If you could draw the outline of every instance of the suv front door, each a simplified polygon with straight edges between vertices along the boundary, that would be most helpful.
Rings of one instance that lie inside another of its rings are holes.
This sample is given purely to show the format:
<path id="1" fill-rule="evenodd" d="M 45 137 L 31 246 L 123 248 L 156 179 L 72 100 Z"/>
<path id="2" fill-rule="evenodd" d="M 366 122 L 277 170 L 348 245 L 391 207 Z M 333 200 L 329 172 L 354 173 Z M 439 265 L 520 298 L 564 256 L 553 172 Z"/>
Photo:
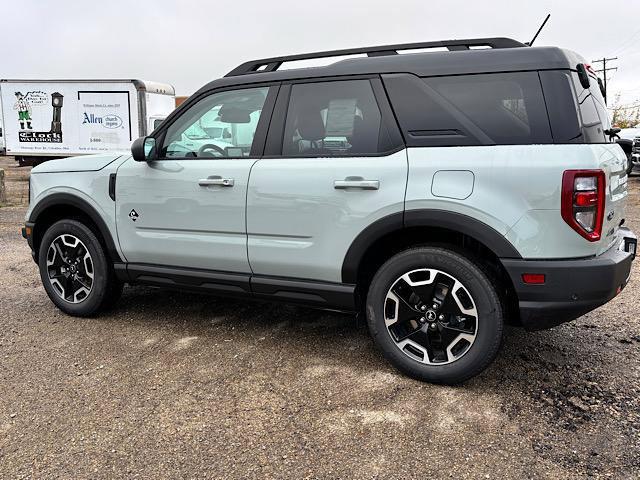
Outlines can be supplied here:
<path id="1" fill-rule="evenodd" d="M 232 272 L 250 273 L 247 257 L 245 212 L 247 185 L 251 167 L 262 152 L 271 110 L 277 94 L 277 85 L 237 90 L 219 91 L 193 102 L 181 115 L 155 133 L 159 159 L 146 163 L 129 159 L 117 170 L 116 197 L 117 231 L 121 248 L 128 262 Z"/>
<path id="2" fill-rule="evenodd" d="M 247 199 L 248 255 L 253 274 L 252 288 L 260 294 L 261 276 L 271 276 L 341 282 L 342 262 L 350 245 L 359 233 L 377 220 L 403 210 L 408 167 L 406 152 L 379 78 L 362 78 L 345 80 L 299 82 L 281 87 L 271 124 L 264 156 L 252 168 Z"/>

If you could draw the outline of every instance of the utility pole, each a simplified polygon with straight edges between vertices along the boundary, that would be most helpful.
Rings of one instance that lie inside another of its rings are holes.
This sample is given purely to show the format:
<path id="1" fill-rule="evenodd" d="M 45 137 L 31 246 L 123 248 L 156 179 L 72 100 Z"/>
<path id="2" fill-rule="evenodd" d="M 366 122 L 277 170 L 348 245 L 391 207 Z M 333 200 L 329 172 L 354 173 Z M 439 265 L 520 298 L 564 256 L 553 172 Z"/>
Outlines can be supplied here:
<path id="1" fill-rule="evenodd" d="M 613 57 L 611 58 L 603 58 L 599 60 L 593 60 L 592 63 L 602 63 L 602 69 L 596 70 L 594 72 L 603 72 L 604 82 L 604 98 L 606 104 L 607 102 L 607 71 L 613 71 L 617 70 L 617 67 L 607 68 L 607 62 L 610 61 L 617 60 L 617 57 Z"/>

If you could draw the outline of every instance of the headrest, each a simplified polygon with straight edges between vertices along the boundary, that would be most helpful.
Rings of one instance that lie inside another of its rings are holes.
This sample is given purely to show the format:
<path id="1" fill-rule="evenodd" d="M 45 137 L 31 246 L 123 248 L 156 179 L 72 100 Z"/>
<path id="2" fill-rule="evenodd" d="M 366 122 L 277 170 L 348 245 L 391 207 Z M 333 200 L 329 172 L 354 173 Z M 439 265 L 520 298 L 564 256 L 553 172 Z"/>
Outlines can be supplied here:
<path id="1" fill-rule="evenodd" d="M 312 141 L 320 140 L 325 138 L 325 127 L 320 110 L 308 108 L 300 111 L 297 118 L 297 126 L 299 135 L 301 136 L 303 140 Z"/>

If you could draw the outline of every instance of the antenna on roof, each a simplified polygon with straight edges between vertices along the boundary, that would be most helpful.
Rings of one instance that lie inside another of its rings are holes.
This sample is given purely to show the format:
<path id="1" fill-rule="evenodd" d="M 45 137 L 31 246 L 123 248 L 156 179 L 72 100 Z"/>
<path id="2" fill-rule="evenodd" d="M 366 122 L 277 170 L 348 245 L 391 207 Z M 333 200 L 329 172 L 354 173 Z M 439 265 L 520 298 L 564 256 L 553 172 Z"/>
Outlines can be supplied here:
<path id="1" fill-rule="evenodd" d="M 552 14 L 548 14 L 540 27 L 537 31 L 533 38 L 530 42 L 525 43 L 526 45 L 531 46 L 532 46 L 535 41 L 544 27 L 548 21 L 551 15 Z"/>

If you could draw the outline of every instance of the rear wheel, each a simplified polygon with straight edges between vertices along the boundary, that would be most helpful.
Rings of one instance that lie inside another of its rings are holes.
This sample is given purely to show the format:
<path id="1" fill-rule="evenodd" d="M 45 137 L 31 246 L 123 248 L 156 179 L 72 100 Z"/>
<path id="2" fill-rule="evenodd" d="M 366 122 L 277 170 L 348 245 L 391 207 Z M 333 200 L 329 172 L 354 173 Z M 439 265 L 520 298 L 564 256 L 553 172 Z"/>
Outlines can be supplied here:
<path id="1" fill-rule="evenodd" d="M 503 308 L 493 283 L 481 267 L 462 254 L 452 250 L 436 247 L 421 247 L 402 252 L 388 260 L 379 270 L 372 281 L 367 298 L 367 315 L 368 325 L 375 342 L 395 367 L 413 377 L 434 383 L 457 384 L 478 374 L 494 360 L 501 343 L 503 327 Z"/>
<path id="2" fill-rule="evenodd" d="M 95 234 L 85 225 L 75 220 L 62 220 L 53 224 L 44 234 L 39 251 L 38 264 L 43 285 L 49 297 L 58 308 L 68 314 L 76 316 L 91 316 L 108 304 L 118 295 L 118 286 L 103 248 Z"/>

